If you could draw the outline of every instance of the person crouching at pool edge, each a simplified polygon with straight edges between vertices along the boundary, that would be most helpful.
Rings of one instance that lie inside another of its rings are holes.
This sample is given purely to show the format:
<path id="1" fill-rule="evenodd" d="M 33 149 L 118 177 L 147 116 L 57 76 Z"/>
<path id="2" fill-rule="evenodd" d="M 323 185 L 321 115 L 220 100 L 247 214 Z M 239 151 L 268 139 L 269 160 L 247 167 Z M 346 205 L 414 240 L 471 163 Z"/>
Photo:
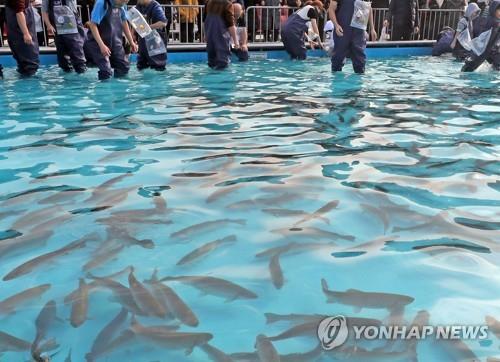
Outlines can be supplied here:
<path id="1" fill-rule="evenodd" d="M 125 76 L 128 72 L 130 67 L 130 63 L 124 48 L 123 39 L 124 34 L 130 45 L 132 52 L 137 53 L 138 47 L 133 38 L 127 22 L 127 18 L 125 6 L 129 0 L 97 0 L 93 8 L 89 25 L 90 29 L 87 40 L 85 43 L 85 53 L 89 61 L 96 65 L 99 69 L 98 74 L 99 80 L 105 80 L 110 78 L 113 74 L 113 69 L 115 77 Z"/>
<path id="2" fill-rule="evenodd" d="M 242 5 L 237 2 L 233 2 L 233 9 L 234 17 L 236 20 L 236 29 L 240 47 L 237 49 L 233 49 L 234 53 L 238 57 L 239 61 L 248 61 L 249 57 L 248 46 L 247 47 L 248 36 L 246 26 L 245 17 Z"/>
<path id="3" fill-rule="evenodd" d="M 33 76 L 37 71 L 39 67 L 39 49 L 35 24 L 34 14 L 34 10 L 29 0 L 7 0 L 5 10 L 5 14 L 8 36 L 8 44 L 17 63 L 17 71 L 23 76 Z"/>
<path id="4" fill-rule="evenodd" d="M 307 56 L 307 50 L 305 45 L 306 35 L 309 29 L 308 24 L 310 22 L 314 34 L 310 42 L 312 48 L 315 40 L 317 41 L 322 48 L 317 22 L 319 15 L 323 10 L 323 4 L 318 0 L 306 2 L 304 6 L 288 18 L 282 29 L 281 36 L 285 49 L 292 59 L 297 60 L 305 60 Z"/>
<path id="5" fill-rule="evenodd" d="M 150 28 L 157 31 L 163 42 L 165 43 L 166 35 L 165 31 L 168 21 L 162 8 L 156 0 L 138 0 L 136 8 L 145 18 L 150 25 Z M 162 51 L 158 54 L 155 49 L 149 49 L 147 45 L 149 40 L 144 38 L 138 37 L 138 47 L 137 68 L 140 70 L 149 68 L 159 71 L 164 71 L 166 66 L 167 56 L 166 52 Z"/>
<path id="6" fill-rule="evenodd" d="M 239 42 L 236 30 L 232 4 L 230 0 L 209 0 L 206 5 L 205 34 L 207 46 L 206 46 L 208 58 L 208 66 L 213 69 L 220 70 L 224 69 L 229 65 L 231 58 L 231 39 L 233 43 L 235 51 L 239 49 Z"/>
<path id="7" fill-rule="evenodd" d="M 480 14 L 480 10 L 479 6 L 475 3 L 469 3 L 466 9 L 464 16 L 459 20 L 455 34 L 454 38 L 451 44 L 452 52 L 453 55 L 457 60 L 462 61 L 471 55 L 471 51 L 466 49 L 472 38 L 474 33 L 473 28 L 473 22 Z"/>
<path id="8" fill-rule="evenodd" d="M 367 39 L 366 33 L 367 25 L 370 25 L 370 34 L 373 40 L 377 40 L 377 34 L 374 27 L 373 16 L 371 8 L 371 3 L 361 0 L 331 0 L 328 12 L 330 20 L 334 23 L 335 28 L 334 39 L 334 46 L 333 55 L 331 59 L 332 67 L 333 72 L 341 71 L 345 63 L 347 57 L 350 56 L 352 61 L 354 71 L 359 74 L 365 73 L 366 55 L 365 51 Z"/>
<path id="9" fill-rule="evenodd" d="M 76 0 L 42 0 L 42 17 L 48 31 L 49 35 L 55 35 L 55 41 L 58 65 L 64 72 L 71 72 L 72 68 L 78 73 L 84 73 L 86 70 L 86 60 L 83 49 L 85 38 L 85 34 L 82 22 L 78 13 L 77 4 Z"/>

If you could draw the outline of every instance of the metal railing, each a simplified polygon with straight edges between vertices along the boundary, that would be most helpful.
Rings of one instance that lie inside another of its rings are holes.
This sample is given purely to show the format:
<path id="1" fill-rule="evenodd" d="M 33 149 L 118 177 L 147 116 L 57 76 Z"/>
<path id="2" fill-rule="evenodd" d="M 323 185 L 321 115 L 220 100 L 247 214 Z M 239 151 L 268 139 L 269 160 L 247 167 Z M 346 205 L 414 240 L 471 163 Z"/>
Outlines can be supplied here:
<path id="1" fill-rule="evenodd" d="M 201 5 L 161 5 L 164 10 L 168 23 L 166 34 L 168 42 L 174 44 L 204 44 L 204 15 L 205 7 Z M 285 6 L 251 6 L 246 9 L 244 14 L 247 26 L 249 43 L 257 43 L 261 42 L 280 43 L 282 27 L 290 15 L 298 9 Z M 411 40 L 435 40 L 444 26 L 455 28 L 463 12 L 459 10 L 420 9 L 419 34 L 414 35 Z M 380 36 L 388 9 L 373 9 L 374 15 L 374 23 L 376 31 Z M 54 46 L 53 36 L 49 35 L 43 22 L 41 20 L 39 38 L 40 45 Z M 90 19 L 91 10 L 86 6 L 78 6 L 78 10 L 84 21 Z M 329 18 L 326 10 L 317 22 L 321 35 L 323 31 L 323 25 Z M 0 46 L 6 46 L 4 29 L 0 29 Z M 0 4 L 0 12 L 4 10 L 4 6 Z M 39 7 L 34 9 L 41 15 Z M 0 27 L 4 26 L 0 20 Z"/>

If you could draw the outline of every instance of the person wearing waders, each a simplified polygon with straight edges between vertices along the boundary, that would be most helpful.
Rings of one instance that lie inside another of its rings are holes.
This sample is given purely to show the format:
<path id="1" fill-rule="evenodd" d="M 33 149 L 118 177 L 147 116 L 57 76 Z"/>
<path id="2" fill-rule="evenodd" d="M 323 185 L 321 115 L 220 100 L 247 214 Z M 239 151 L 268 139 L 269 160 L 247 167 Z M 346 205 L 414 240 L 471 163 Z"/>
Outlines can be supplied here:
<path id="1" fill-rule="evenodd" d="M 236 23 L 237 34 L 239 41 L 239 45 L 240 45 L 239 49 L 233 51 L 237 57 L 240 62 L 244 62 L 249 60 L 249 55 L 247 42 L 248 40 L 248 35 L 246 26 L 244 10 L 241 4 L 235 1 L 232 6 L 233 6 L 233 11 Z"/>
<path id="2" fill-rule="evenodd" d="M 235 51 L 240 48 L 236 30 L 232 4 L 230 0 L 209 0 L 206 5 L 205 34 L 207 46 L 206 44 L 208 59 L 208 66 L 213 69 L 220 70 L 224 69 L 229 65 L 231 57 L 231 41 L 233 42 Z"/>
<path id="3" fill-rule="evenodd" d="M 319 35 L 319 32 L 317 22 L 319 15 L 323 10 L 322 3 L 317 0 L 307 2 L 304 7 L 303 7 L 289 17 L 283 27 L 281 34 L 281 36 L 285 49 L 293 60 L 305 60 L 307 56 L 307 51 L 305 43 L 306 39 L 306 34 L 309 30 L 308 23 L 310 22 L 314 34 L 310 40 L 311 46 L 313 46 L 313 41 L 318 41 L 321 48 L 322 46 Z"/>
<path id="4" fill-rule="evenodd" d="M 83 49 L 85 37 L 84 29 L 78 12 L 76 0 L 42 0 L 42 17 L 50 36 L 55 34 L 55 41 L 58 65 L 64 72 L 71 72 L 73 68 L 77 74 L 86 72 L 86 60 Z"/>
<path id="5" fill-rule="evenodd" d="M 500 0 L 495 0 L 490 4 L 489 11 L 490 16 L 486 25 L 486 30 L 472 41 L 477 41 L 477 53 L 473 52 L 471 56 L 465 60 L 465 64 L 461 70 L 465 72 L 470 72 L 475 70 L 486 61 L 491 64 L 494 70 L 500 71 Z"/>
<path id="6" fill-rule="evenodd" d="M 158 2 L 154 0 L 138 0 L 137 9 L 144 17 L 149 24 L 151 29 L 153 30 L 146 38 L 138 37 L 138 44 L 137 69 L 141 70 L 143 69 L 150 68 L 159 71 L 164 71 L 166 66 L 167 58 L 167 53 L 165 43 L 166 35 L 165 30 L 168 21 L 163 10 Z"/>
<path id="7" fill-rule="evenodd" d="M 129 73 L 130 63 L 124 48 L 123 39 L 124 33 L 130 45 L 132 52 L 137 53 L 138 47 L 133 38 L 127 22 L 127 17 L 125 7 L 127 0 L 97 0 L 94 6 L 89 24 L 90 31 L 85 46 L 85 52 L 87 59 L 99 68 L 98 75 L 99 80 L 105 80 L 111 78 L 114 70 L 114 77 L 121 77 Z"/>
<path id="8" fill-rule="evenodd" d="M 8 36 L 8 44 L 17 63 L 17 71 L 23 76 L 33 76 L 37 71 L 39 67 L 39 49 L 35 25 L 34 12 L 29 0 L 7 0 L 5 12 Z"/>
<path id="9" fill-rule="evenodd" d="M 334 39 L 334 46 L 333 55 L 331 59 L 332 67 L 333 72 L 341 71 L 345 63 L 347 57 L 351 58 L 354 70 L 357 74 L 361 74 L 365 73 L 366 56 L 365 52 L 367 39 L 366 30 L 368 24 L 370 27 L 370 33 L 373 40 L 377 40 L 377 34 L 374 27 L 373 16 L 370 3 L 362 0 L 332 0 L 328 11 L 330 19 L 334 24 L 335 28 Z"/>

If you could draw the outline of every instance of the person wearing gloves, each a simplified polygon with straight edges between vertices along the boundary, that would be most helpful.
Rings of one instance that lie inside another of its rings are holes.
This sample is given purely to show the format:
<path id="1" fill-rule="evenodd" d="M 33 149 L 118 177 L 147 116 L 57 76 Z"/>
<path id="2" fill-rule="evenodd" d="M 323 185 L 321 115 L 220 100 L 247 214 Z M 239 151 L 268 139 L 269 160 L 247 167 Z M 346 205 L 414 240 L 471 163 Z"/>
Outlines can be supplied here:
<path id="1" fill-rule="evenodd" d="M 307 51 L 305 43 L 309 29 L 308 24 L 310 21 L 313 34 L 310 42 L 312 47 L 314 41 L 318 41 L 319 45 L 322 47 L 317 24 L 319 13 L 323 11 L 323 6 L 321 2 L 317 0 L 313 1 L 309 1 L 300 9 L 289 17 L 288 18 L 282 29 L 281 36 L 282 41 L 287 52 L 293 60 L 305 60 L 307 57 Z"/>
<path id="2" fill-rule="evenodd" d="M 477 18 L 480 14 L 480 10 L 479 6 L 475 3 L 470 3 L 467 7 L 464 16 L 459 20 L 455 34 L 454 38 L 451 44 L 452 52 L 453 56 L 458 60 L 463 61 L 466 57 L 470 55 L 470 51 L 469 44 L 473 35 L 473 20 Z"/>
<path id="3" fill-rule="evenodd" d="M 34 12 L 29 0 L 7 0 L 6 4 L 5 13 L 8 36 L 8 44 L 17 63 L 17 71 L 23 76 L 33 76 L 37 71 L 39 67 L 39 49 L 35 25 Z"/>
<path id="4" fill-rule="evenodd" d="M 334 41 L 335 45 L 331 60 L 333 72 L 342 71 L 346 58 L 350 55 L 352 62 L 354 71 L 359 74 L 365 73 L 366 56 L 365 52 L 367 39 L 366 33 L 366 29 L 369 24 L 370 28 L 370 34 L 373 40 L 377 40 L 377 34 L 374 27 L 373 16 L 370 3 L 362 0 L 331 0 L 328 12 L 330 19 L 335 25 Z"/>
<path id="5" fill-rule="evenodd" d="M 237 2 L 233 2 L 233 10 L 234 16 L 236 20 L 236 27 L 237 35 L 239 42 L 239 48 L 234 50 L 235 55 L 237 56 L 239 61 L 248 61 L 249 57 L 248 47 L 247 43 L 248 39 L 248 35 L 246 27 L 245 16 L 242 5 Z"/>
<path id="6" fill-rule="evenodd" d="M 490 14 L 486 28 L 488 29 L 473 41 L 479 40 L 477 48 L 470 57 L 466 59 L 465 65 L 463 66 L 462 71 L 469 72 L 476 70 L 485 61 L 493 65 L 493 70 L 500 71 L 500 0 L 494 0 L 489 7 L 489 14 Z"/>
<path id="7" fill-rule="evenodd" d="M 146 21 L 150 24 L 150 28 L 154 31 L 145 38 L 138 37 L 138 45 L 137 68 L 140 70 L 148 68 L 160 71 L 165 70 L 167 58 L 166 48 L 164 43 L 166 35 L 164 31 L 167 25 L 167 19 L 163 10 L 159 3 L 155 0 L 138 0 L 136 8 L 144 17 Z M 160 41 L 162 43 L 155 44 Z"/>
<path id="8" fill-rule="evenodd" d="M 213 69 L 220 70 L 224 69 L 229 65 L 231 58 L 231 40 L 234 45 L 233 49 L 237 50 L 240 48 L 235 23 L 233 11 L 233 6 L 230 0 L 209 0 L 206 5 L 205 34 L 207 46 L 206 47 L 208 58 L 208 66 Z"/>
<path id="9" fill-rule="evenodd" d="M 109 79 L 113 74 L 113 70 L 115 77 L 125 76 L 128 72 L 130 67 L 129 59 L 125 52 L 123 41 L 124 33 L 130 45 L 133 53 L 137 52 L 138 47 L 133 38 L 127 20 L 125 6 L 129 0 L 97 0 L 94 6 L 91 16 L 91 20 L 89 24 L 90 30 L 85 46 L 85 52 L 88 56 L 88 60 L 95 64 L 99 69 L 98 74 L 99 80 L 104 80 Z"/>
<path id="10" fill-rule="evenodd" d="M 84 45 L 85 35 L 84 29 L 78 12 L 76 0 L 42 0 L 42 17 L 48 31 L 49 35 L 55 35 L 55 41 L 58 65 L 64 72 L 70 72 L 73 68 L 77 74 L 86 72 L 86 60 L 83 49 Z"/>

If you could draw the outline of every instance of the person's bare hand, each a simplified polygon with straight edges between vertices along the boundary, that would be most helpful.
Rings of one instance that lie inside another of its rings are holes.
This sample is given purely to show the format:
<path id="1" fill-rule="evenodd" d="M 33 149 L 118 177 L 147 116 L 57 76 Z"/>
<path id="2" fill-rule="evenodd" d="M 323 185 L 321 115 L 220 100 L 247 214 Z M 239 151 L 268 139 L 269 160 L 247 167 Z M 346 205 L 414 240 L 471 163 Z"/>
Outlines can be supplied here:
<path id="1" fill-rule="evenodd" d="M 31 33 L 27 33 L 23 35 L 23 39 L 25 44 L 30 45 L 34 44 L 33 43 L 33 40 L 30 34 Z"/>
<path id="2" fill-rule="evenodd" d="M 138 51 L 138 46 L 136 42 L 135 41 L 131 43 L 131 52 L 133 53 L 137 53 Z"/>
<path id="3" fill-rule="evenodd" d="M 53 36 L 56 34 L 56 30 L 55 29 L 52 25 L 48 25 L 47 27 L 48 35 Z"/>
<path id="4" fill-rule="evenodd" d="M 343 28 L 339 25 L 338 24 L 335 28 L 335 29 L 337 36 L 342 37 L 344 33 Z"/>
<path id="5" fill-rule="evenodd" d="M 100 47 L 101 54 L 105 57 L 109 57 L 111 56 L 111 52 L 109 48 L 105 45 L 101 46 L 103 47 Z"/>

